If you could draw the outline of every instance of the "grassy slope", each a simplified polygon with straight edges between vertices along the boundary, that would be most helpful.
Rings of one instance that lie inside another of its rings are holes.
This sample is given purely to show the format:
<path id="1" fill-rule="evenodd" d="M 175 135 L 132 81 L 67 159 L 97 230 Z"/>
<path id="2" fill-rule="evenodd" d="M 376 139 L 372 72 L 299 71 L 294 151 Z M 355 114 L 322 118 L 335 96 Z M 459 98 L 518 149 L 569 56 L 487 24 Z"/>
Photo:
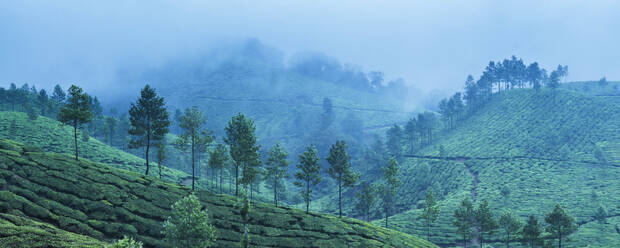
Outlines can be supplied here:
<path id="1" fill-rule="evenodd" d="M 73 155 L 74 151 L 73 128 L 68 126 L 63 126 L 57 121 L 46 117 L 40 116 L 34 121 L 28 119 L 26 113 L 18 112 L 8 112 L 0 111 L 0 138 L 11 139 L 32 146 L 38 147 L 48 152 L 61 153 Z M 97 140 L 91 137 L 86 143 L 81 140 L 81 136 L 78 133 L 78 140 L 80 156 L 98 162 L 110 164 L 116 167 L 136 172 L 144 173 L 145 167 L 145 161 L 141 158 L 112 147 Z M 178 170 L 166 168 L 163 172 L 163 178 L 167 180 L 178 182 L 190 176 L 186 173 L 182 172 Z M 14 120 L 17 129 L 13 138 L 10 134 L 10 125 Z M 157 164 L 151 161 L 151 172 L 154 177 L 157 173 Z"/>
<path id="2" fill-rule="evenodd" d="M 454 161 L 407 158 L 402 167 L 404 184 L 399 193 L 399 205 L 401 210 L 409 210 L 391 217 L 395 229 L 423 236 L 425 232 L 423 222 L 419 218 L 422 192 L 430 184 L 441 196 L 441 213 L 438 223 L 434 226 L 435 234 L 432 241 L 441 245 L 454 245 L 456 238 L 451 224 L 454 209 L 464 197 L 471 197 L 475 193 L 477 202 L 486 198 L 497 215 L 505 209 L 511 209 L 524 220 L 530 213 L 544 219 L 544 213 L 550 211 L 555 203 L 562 203 L 581 225 L 578 231 L 570 236 L 570 245 L 580 247 L 589 244 L 597 247 L 618 244 L 620 237 L 614 227 L 618 222 L 617 218 L 609 218 L 606 224 L 595 223 L 592 216 L 599 205 L 606 207 L 610 215 L 620 215 L 620 198 L 617 180 L 620 176 L 620 168 L 600 165 L 594 155 L 595 146 L 601 147 L 610 159 L 611 163 L 620 164 L 620 105 L 605 98 L 584 96 L 576 93 L 560 91 L 554 101 L 550 91 L 536 92 L 532 90 L 515 90 L 497 96 L 475 115 L 462 123 L 458 128 L 447 133 L 432 146 L 418 152 L 423 155 L 438 155 L 438 146 L 445 146 L 446 156 L 500 157 L 523 156 L 528 158 Z M 510 199 L 505 201 L 498 191 L 504 184 L 511 189 Z M 566 143 L 569 157 L 563 157 L 561 150 Z M 502 236 L 494 235 L 492 239 L 499 241 Z M 541 160 L 537 158 L 547 158 L 560 161 Z M 578 161 L 589 161 L 593 163 L 583 163 Z M 423 174 L 425 170 L 432 173 Z"/>
<path id="3" fill-rule="evenodd" d="M 85 160 L 77 162 L 67 155 L 37 152 L 18 143 L 0 139 L 0 211 L 14 215 L 24 215 L 53 225 L 65 230 L 101 239 L 119 238 L 123 235 L 134 236 L 151 246 L 166 247 L 161 241 L 161 226 L 165 217 L 169 214 L 171 204 L 189 192 L 189 188 L 151 178 L 145 178 L 136 173 Z M 270 204 L 253 203 L 249 227 L 252 236 L 251 243 L 258 247 L 342 247 L 346 244 L 356 247 L 433 247 L 433 245 L 407 234 L 374 226 L 357 220 L 313 213 L 307 214 L 300 210 L 288 208 L 275 208 Z M 219 233 L 218 247 L 232 247 L 240 238 L 242 228 L 241 219 L 235 206 L 237 202 L 233 197 L 214 194 L 207 191 L 198 191 L 197 195 L 206 206 Z"/>
<path id="4" fill-rule="evenodd" d="M 45 223 L 38 222 L 26 217 L 8 214 L 0 213 L 0 247 L 9 248 L 36 247 L 61 247 L 76 248 L 103 247 L 105 243 L 94 238 L 69 232 L 59 229 L 52 225 Z"/>

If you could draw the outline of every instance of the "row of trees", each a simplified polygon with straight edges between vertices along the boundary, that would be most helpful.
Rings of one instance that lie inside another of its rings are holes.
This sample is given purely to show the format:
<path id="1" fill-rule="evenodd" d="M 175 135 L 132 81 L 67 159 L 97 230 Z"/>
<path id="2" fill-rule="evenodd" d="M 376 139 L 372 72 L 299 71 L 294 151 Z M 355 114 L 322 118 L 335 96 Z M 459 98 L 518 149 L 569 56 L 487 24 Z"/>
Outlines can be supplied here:
<path id="1" fill-rule="evenodd" d="M 516 88 L 524 88 L 529 87 L 538 90 L 542 87 L 548 87 L 552 89 L 558 88 L 560 81 L 568 75 L 568 66 L 558 65 L 556 69 L 548 73 L 546 69 L 540 67 L 538 63 L 534 62 L 526 66 L 522 59 L 513 56 L 509 59 L 505 59 L 500 62 L 490 61 L 482 73 L 479 79 L 475 80 L 473 76 L 469 75 L 466 80 L 463 93 L 458 92 L 448 98 L 444 99 L 439 102 L 438 108 L 445 125 L 448 129 L 454 128 L 457 121 L 462 119 L 482 107 L 494 93 L 498 93 Z"/>
<path id="2" fill-rule="evenodd" d="M 577 227 L 573 218 L 565 211 L 563 207 L 557 204 L 552 211 L 545 216 L 545 221 L 547 225 L 544 229 L 537 219 L 534 215 L 530 215 L 525 225 L 512 213 L 508 211 L 502 213 L 497 220 L 489 207 L 488 202 L 484 199 L 475 209 L 469 198 L 465 198 L 454 212 L 454 219 L 453 224 L 457 229 L 456 233 L 462 237 L 465 247 L 467 247 L 467 242 L 476 235 L 482 248 L 485 237 L 492 234 L 499 229 L 504 230 L 506 246 L 509 247 L 512 241 L 520 239 L 523 245 L 534 247 L 543 245 L 543 230 L 551 234 L 550 238 L 558 239 L 558 248 L 562 247 L 562 239 L 574 231 Z"/>

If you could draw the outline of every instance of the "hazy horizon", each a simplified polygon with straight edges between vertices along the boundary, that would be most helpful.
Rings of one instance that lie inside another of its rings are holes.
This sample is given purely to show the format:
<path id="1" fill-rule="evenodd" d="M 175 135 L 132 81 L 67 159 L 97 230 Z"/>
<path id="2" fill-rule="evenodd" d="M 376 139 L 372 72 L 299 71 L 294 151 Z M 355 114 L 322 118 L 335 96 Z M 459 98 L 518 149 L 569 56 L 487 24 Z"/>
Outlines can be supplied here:
<path id="1" fill-rule="evenodd" d="M 229 1 L 222 3 L 195 1 L 149 1 L 149 5 L 136 1 L 111 2 L 85 1 L 69 1 L 53 2 L 22 1 L 0 3 L 0 66 L 0 85 L 30 83 L 47 89 L 57 83 L 77 83 L 89 90 L 115 89 L 118 71 L 139 70 L 164 63 L 172 59 L 192 54 L 199 54 L 248 38 L 255 38 L 267 45 L 280 49 L 287 58 L 299 52 L 311 51 L 323 53 L 349 64 L 360 65 L 365 71 L 376 70 L 385 71 L 387 79 L 403 78 L 408 84 L 427 92 L 460 90 L 467 75 L 477 76 L 489 60 L 498 60 L 515 55 L 528 62 L 537 61 L 544 67 L 553 68 L 558 64 L 569 65 L 568 81 L 595 80 L 605 76 L 610 80 L 619 79 L 620 51 L 614 47 L 620 43 L 620 35 L 612 29 L 620 25 L 620 19 L 615 14 L 620 8 L 620 3 L 612 1 L 583 2 L 579 1 L 528 1 L 516 3 L 489 1 L 459 2 L 395 1 L 376 3 L 372 1 L 341 1 L 336 4 L 330 1 L 263 1 L 258 5 L 243 1 Z"/>

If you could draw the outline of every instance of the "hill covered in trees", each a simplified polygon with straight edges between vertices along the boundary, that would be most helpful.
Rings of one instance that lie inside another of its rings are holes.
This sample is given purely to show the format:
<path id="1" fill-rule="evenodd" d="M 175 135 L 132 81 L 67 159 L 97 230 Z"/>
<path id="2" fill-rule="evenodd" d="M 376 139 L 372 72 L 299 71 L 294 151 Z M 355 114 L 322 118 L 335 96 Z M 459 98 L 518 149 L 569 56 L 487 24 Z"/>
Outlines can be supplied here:
<path id="1" fill-rule="evenodd" d="M 139 174 L 82 159 L 77 161 L 67 155 L 47 153 L 7 140 L 0 140 L 0 185 L 0 208 L 4 214 L 0 218 L 0 225 L 11 227 L 2 231 L 15 229 L 14 225 L 31 225 L 46 231 L 29 230 L 29 237 L 24 238 L 35 244 L 61 236 L 64 243 L 46 243 L 60 247 L 75 241 L 99 247 L 98 241 L 79 235 L 85 235 L 101 240 L 115 239 L 127 235 L 135 237 L 151 247 L 168 247 L 163 241 L 161 232 L 164 219 L 169 215 L 171 204 L 190 192 L 189 188 L 150 177 L 144 177 Z M 252 246 L 259 247 L 311 247 L 334 247 L 348 245 L 359 247 L 436 247 L 416 237 L 349 218 L 341 218 L 315 213 L 307 214 L 300 210 L 273 206 L 269 204 L 252 202 L 249 224 Z M 197 189 L 196 194 L 208 211 L 218 234 L 217 247 L 231 247 L 238 243 L 243 232 L 238 199 Z"/>

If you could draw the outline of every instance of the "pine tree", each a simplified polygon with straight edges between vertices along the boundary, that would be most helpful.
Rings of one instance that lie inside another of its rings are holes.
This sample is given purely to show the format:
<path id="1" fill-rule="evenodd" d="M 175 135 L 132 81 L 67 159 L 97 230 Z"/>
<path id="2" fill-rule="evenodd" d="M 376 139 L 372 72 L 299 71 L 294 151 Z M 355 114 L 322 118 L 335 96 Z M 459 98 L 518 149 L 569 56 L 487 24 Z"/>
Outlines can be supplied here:
<path id="1" fill-rule="evenodd" d="M 238 203 L 239 212 L 241 216 L 241 218 L 243 222 L 243 234 L 240 243 L 240 247 L 245 248 L 249 248 L 250 238 L 249 234 L 249 230 L 247 226 L 249 218 L 249 214 L 251 210 L 250 202 L 248 198 L 247 194 L 244 189 L 241 189 L 241 202 Z"/>
<path id="2" fill-rule="evenodd" d="M 196 196 L 193 193 L 173 204 L 171 214 L 164 223 L 162 233 L 167 241 L 168 241 L 176 247 L 199 248 L 214 246 L 217 236 L 217 231 L 209 222 L 209 217 L 206 209 L 201 211 L 202 205 Z"/>
<path id="3" fill-rule="evenodd" d="M 259 152 L 260 147 L 257 143 L 257 139 L 255 133 L 255 128 L 254 123 L 251 119 L 247 119 L 243 114 L 239 113 L 238 115 L 233 117 L 225 129 L 226 133 L 225 143 L 229 145 L 230 149 L 230 154 L 234 162 L 235 170 L 235 196 L 239 193 L 238 187 L 239 183 L 239 169 L 242 169 L 242 173 L 241 181 L 246 189 L 255 177 L 257 172 L 255 168 L 261 165 L 258 150 Z"/>
<path id="4" fill-rule="evenodd" d="M 69 89 L 69 95 L 64 105 L 61 109 L 58 115 L 57 119 L 64 124 L 73 126 L 74 132 L 75 158 L 77 161 L 79 156 L 78 146 L 77 131 L 79 127 L 83 124 L 90 122 L 92 119 L 92 114 L 89 108 L 88 101 L 88 96 L 80 87 L 73 85 Z"/>
<path id="5" fill-rule="evenodd" d="M 522 244 L 524 245 L 528 245 L 532 248 L 533 248 L 537 245 L 539 245 L 543 243 L 542 239 L 540 235 L 541 235 L 543 231 L 541 226 L 535 216 L 531 215 L 530 215 L 528 220 L 521 233 L 522 233 Z"/>
<path id="6" fill-rule="evenodd" d="M 342 217 L 342 191 L 343 187 L 351 187 L 358 180 L 359 176 L 351 170 L 350 158 L 347 153 L 346 148 L 346 143 L 341 140 L 332 145 L 329 152 L 329 157 L 328 155 L 327 160 L 330 166 L 327 170 L 330 177 L 337 181 L 338 188 L 339 210 L 339 217 Z"/>
<path id="7" fill-rule="evenodd" d="M 163 139 L 168 132 L 168 128 L 170 124 L 167 111 L 165 107 L 164 98 L 157 95 L 154 89 L 147 84 L 141 91 L 141 96 L 136 103 L 131 103 L 131 107 L 129 110 L 129 119 L 131 127 L 128 132 L 132 137 L 129 147 L 132 148 L 137 148 L 146 147 L 145 152 L 146 168 L 145 175 L 148 175 L 149 171 L 149 154 L 151 146 Z"/>
<path id="8" fill-rule="evenodd" d="M 370 221 L 370 211 L 371 207 L 375 200 L 374 195 L 375 191 L 372 186 L 368 182 L 364 181 L 360 184 L 360 190 L 356 193 L 357 199 L 358 197 L 358 202 L 356 207 L 364 214 L 366 221 Z"/>
<path id="9" fill-rule="evenodd" d="M 381 194 L 383 202 L 383 206 L 385 214 L 385 227 L 388 228 L 388 218 L 390 214 L 394 204 L 394 197 L 401 183 L 398 177 L 399 170 L 398 163 L 395 158 L 390 158 L 387 166 L 383 168 L 383 188 Z"/>
<path id="10" fill-rule="evenodd" d="M 190 108 L 186 108 L 184 113 L 180 119 L 179 126 L 183 132 L 178 138 L 175 143 L 176 147 L 181 150 L 186 151 L 188 148 L 191 157 L 192 175 L 192 190 L 195 190 L 195 177 L 196 157 L 197 153 L 200 153 L 206 150 L 206 145 L 213 141 L 213 137 L 209 131 L 205 129 L 206 119 L 201 111 L 195 106 Z"/>
<path id="11" fill-rule="evenodd" d="M 405 125 L 403 130 L 405 139 L 407 140 L 408 153 L 412 154 L 414 153 L 416 134 L 417 131 L 416 120 L 412 118 Z"/>
<path id="12" fill-rule="evenodd" d="M 398 160 L 402 157 L 402 136 L 403 136 L 401 127 L 399 125 L 395 125 L 389 129 L 386 134 L 387 138 L 387 142 L 386 143 L 387 149 L 391 156 Z"/>
<path id="13" fill-rule="evenodd" d="M 310 212 L 309 211 L 309 207 L 311 199 L 312 187 L 316 185 L 321 181 L 319 159 L 317 153 L 317 151 L 312 144 L 299 157 L 299 163 L 295 166 L 299 169 L 295 176 L 296 181 L 294 183 L 295 186 L 302 188 L 300 193 L 306 204 L 306 213 Z"/>
<path id="14" fill-rule="evenodd" d="M 562 248 L 562 239 L 566 236 L 571 233 L 577 228 L 572 217 L 566 213 L 563 207 L 558 204 L 556 204 L 552 212 L 547 214 L 545 218 L 545 222 L 549 224 L 546 228 L 546 231 L 552 234 L 552 236 L 558 240 L 558 248 Z"/>
<path id="15" fill-rule="evenodd" d="M 521 223 L 511 212 L 504 212 L 500 217 L 499 222 L 499 226 L 503 229 L 506 234 L 506 247 L 509 248 L 511 239 L 511 234 L 516 234 L 519 230 L 520 229 L 522 224 Z"/>
<path id="16" fill-rule="evenodd" d="M 467 241 L 472 238 L 472 229 L 474 225 L 475 212 L 474 211 L 473 206 L 469 198 L 465 198 L 461 203 L 461 205 L 455 210 L 454 215 L 455 219 L 453 224 L 457 229 L 456 233 L 463 237 L 464 246 L 467 247 Z"/>
<path id="17" fill-rule="evenodd" d="M 432 223 L 436 221 L 439 215 L 440 211 L 439 207 L 435 198 L 432 188 L 429 187 L 429 188 L 426 195 L 423 212 L 422 211 L 421 217 L 425 220 L 427 227 L 427 239 L 430 243 L 431 231 L 431 227 Z"/>
<path id="18" fill-rule="evenodd" d="M 266 161 L 267 169 L 266 179 L 273 179 L 274 203 L 277 208 L 278 205 L 278 186 L 281 180 L 289 177 L 287 170 L 290 163 L 287 159 L 288 155 L 289 155 L 279 143 L 276 143 L 270 150 Z"/>
<path id="19" fill-rule="evenodd" d="M 488 201 L 484 199 L 478 207 L 475 212 L 475 218 L 476 222 L 475 223 L 479 231 L 480 245 L 481 248 L 483 247 L 484 234 L 492 234 L 498 227 L 498 225 L 494 218 L 492 213 L 488 205 Z"/>

